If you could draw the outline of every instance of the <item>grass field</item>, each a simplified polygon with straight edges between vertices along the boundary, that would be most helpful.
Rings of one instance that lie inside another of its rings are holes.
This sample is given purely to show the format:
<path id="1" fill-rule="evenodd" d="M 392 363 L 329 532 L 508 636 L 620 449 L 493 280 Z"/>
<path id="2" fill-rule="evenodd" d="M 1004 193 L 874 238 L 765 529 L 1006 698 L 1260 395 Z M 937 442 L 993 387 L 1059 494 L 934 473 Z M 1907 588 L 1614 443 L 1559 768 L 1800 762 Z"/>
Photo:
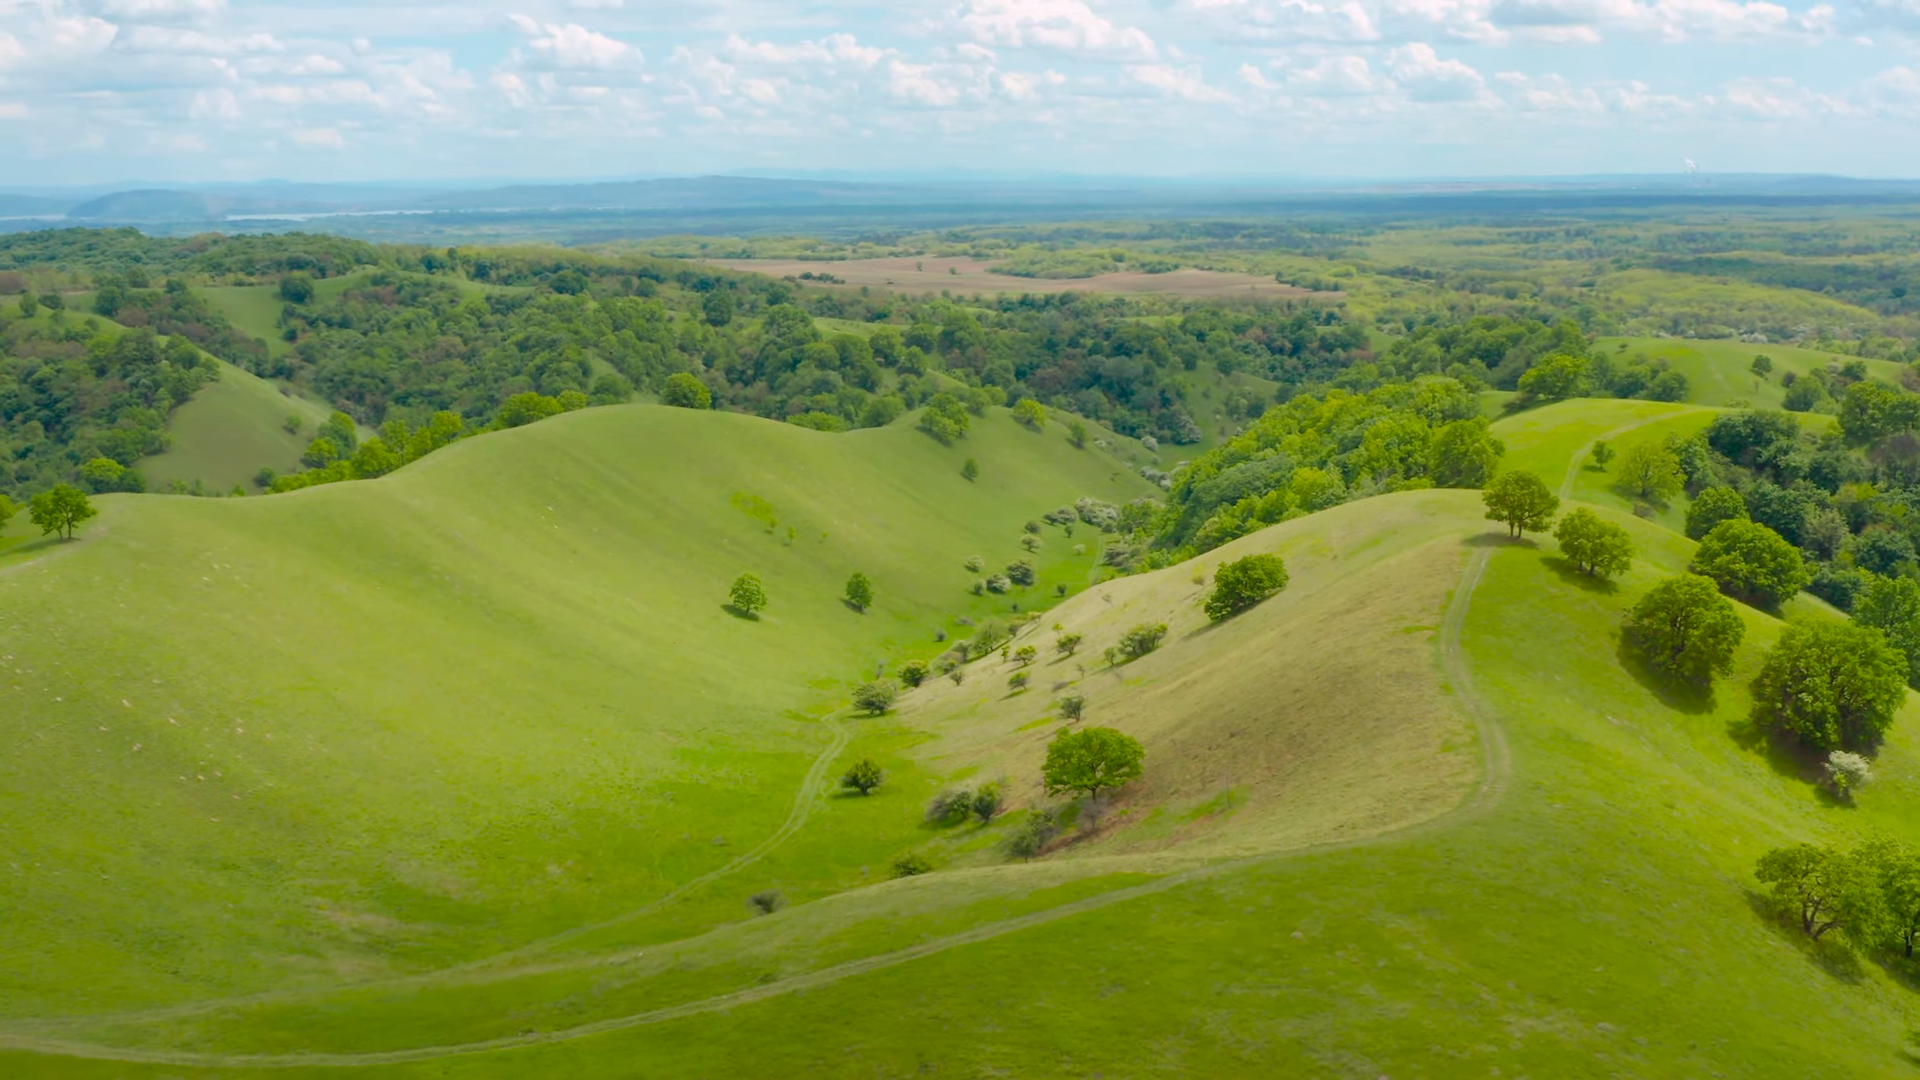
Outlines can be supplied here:
<path id="1" fill-rule="evenodd" d="M 1650 358 L 1667 360 L 1673 369 L 1685 374 L 1689 383 L 1689 402 L 1703 405 L 1781 409 L 1786 389 L 1779 380 L 1786 370 L 1801 374 L 1836 363 L 1850 362 L 1856 358 L 1786 345 L 1745 343 L 1729 340 L 1688 340 L 1668 338 L 1601 338 L 1594 343 L 1593 350 L 1619 359 L 1643 353 Z M 1863 360 L 1871 376 L 1899 386 L 1903 365 L 1892 361 Z M 1773 361 L 1771 376 L 1763 380 L 1750 373 L 1754 356 L 1764 354 Z"/>
<path id="2" fill-rule="evenodd" d="M 1879 1076 L 1912 1069 L 1910 975 L 1806 944 L 1756 910 L 1751 863 L 1767 846 L 1876 831 L 1920 841 L 1920 759 L 1909 705 L 1856 807 L 1824 800 L 1801 765 L 1751 738 L 1746 687 L 1782 624 L 1753 610 L 1734 671 L 1708 700 L 1679 699 L 1642 679 L 1618 645 L 1622 610 L 1690 555 L 1688 540 L 1602 504 L 1640 548 L 1633 571 L 1613 586 L 1571 572 L 1546 541 L 1506 542 L 1482 516 L 1477 492 L 1418 491 L 1357 502 L 1257 533 L 1188 565 L 1083 589 L 1092 560 L 1048 529 L 1041 579 L 1075 592 L 1025 634 L 1046 649 L 1058 626 L 1087 635 L 1080 657 L 1041 662 L 1034 691 L 1008 693 L 1005 661 L 986 659 L 877 719 L 834 712 L 849 683 L 995 605 L 964 593 L 964 556 L 1013 557 L 1019 521 L 1080 491 L 1118 498 L 1138 488 L 1119 467 L 994 414 L 953 451 L 901 427 L 831 437 L 742 417 L 632 407 L 587 411 L 459 446 L 386 479 L 258 500 L 111 499 L 83 541 L 0 564 L 0 621 L 10 630 L 0 708 L 21 719 L 0 759 L 9 936 L 0 943 L 0 1072 L 19 1077 L 697 1075 L 1342 1076 Z M 1042 860 L 1009 865 L 991 849 L 1030 804 L 1056 682 L 1086 693 L 1089 722 L 1121 726 L 1148 744 L 1147 776 Z M 1503 419 L 1510 460 L 1581 496 L 1587 443 L 1705 421 L 1711 409 L 1587 400 Z M 1254 549 L 1284 552 L 1294 573 L 1286 594 L 1211 629 L 1192 606 L 1213 564 Z M 1016 811 L 992 826 L 926 827 L 918 810 L 943 784 L 1005 775 Z M 1164 649 L 1110 673 L 1094 657 L 1126 627 L 1169 622 Z M 775 602 L 757 623 L 720 610 L 724 582 L 743 567 L 761 570 Z M 892 774 L 874 797 L 826 797 L 819 782 L 866 753 Z M 881 584 L 877 610 L 858 616 L 832 599 L 854 564 Z M 734 490 L 764 495 L 782 520 L 773 533 L 727 504 Z M 890 858 L 909 849 L 931 856 L 936 873 L 882 884 Z M 772 886 L 792 903 L 773 917 L 747 918 L 744 895 Z M 963 452 L 982 461 L 977 486 L 952 475 Z"/>
<path id="3" fill-rule="evenodd" d="M 167 427 L 173 443 L 165 453 L 142 460 L 138 466 L 155 490 L 164 490 L 170 482 L 201 483 L 210 493 L 223 494 L 240 484 L 253 494 L 252 479 L 263 466 L 282 473 L 300 470 L 300 456 L 331 410 L 306 398 L 282 393 L 274 384 L 223 362 L 218 381 L 205 387 L 174 411 Z M 288 418 L 298 418 L 298 429 L 288 430 Z"/>
<path id="4" fill-rule="evenodd" d="M 948 291 L 963 295 L 1078 292 L 1206 297 L 1312 298 L 1338 300 L 1339 293 L 1320 293 L 1280 283 L 1274 277 L 1186 268 L 1158 274 L 1138 272 L 1109 273 L 1085 278 L 1027 278 L 995 273 L 995 261 L 966 257 L 895 257 L 833 261 L 765 259 L 711 259 L 703 261 L 735 270 L 778 277 L 828 273 L 849 287 L 889 288 L 904 292 L 929 293 Z"/>

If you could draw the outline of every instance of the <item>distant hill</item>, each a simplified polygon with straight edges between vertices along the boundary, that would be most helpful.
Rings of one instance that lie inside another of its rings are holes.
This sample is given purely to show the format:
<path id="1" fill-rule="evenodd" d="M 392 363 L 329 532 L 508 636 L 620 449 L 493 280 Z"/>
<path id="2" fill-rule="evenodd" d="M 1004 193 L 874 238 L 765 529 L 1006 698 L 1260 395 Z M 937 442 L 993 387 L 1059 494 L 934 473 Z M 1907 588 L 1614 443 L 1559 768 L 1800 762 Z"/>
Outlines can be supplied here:
<path id="1" fill-rule="evenodd" d="M 218 221 L 237 215 L 324 213 L 339 208 L 331 203 L 257 199 L 179 190 L 149 189 L 113 193 L 84 202 L 65 211 L 67 220 L 88 223 L 121 223 Z"/>

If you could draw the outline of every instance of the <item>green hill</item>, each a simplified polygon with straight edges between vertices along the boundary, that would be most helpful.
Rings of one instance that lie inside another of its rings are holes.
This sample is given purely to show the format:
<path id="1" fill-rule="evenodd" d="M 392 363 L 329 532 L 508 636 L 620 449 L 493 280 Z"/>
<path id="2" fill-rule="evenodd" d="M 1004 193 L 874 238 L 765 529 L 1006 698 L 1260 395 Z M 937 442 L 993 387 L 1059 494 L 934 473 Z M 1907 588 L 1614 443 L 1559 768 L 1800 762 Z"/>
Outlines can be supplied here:
<path id="1" fill-rule="evenodd" d="M 299 470 L 301 454 L 331 410 L 304 397 L 284 393 L 272 383 L 222 361 L 218 380 L 200 389 L 190 400 L 177 407 L 169 418 L 167 430 L 172 443 L 167 450 L 136 464 L 155 490 L 166 490 L 171 483 L 200 484 L 209 492 L 222 495 L 238 484 L 248 485 L 263 467 L 282 473 Z M 289 419 L 298 419 L 298 427 L 290 428 Z"/>
<path id="2" fill-rule="evenodd" d="M 988 656 L 870 720 L 835 710 L 876 663 L 935 652 L 934 634 L 1039 598 L 970 596 L 962 560 L 1019 558 L 1020 522 L 1081 493 L 1119 501 L 1143 489 L 1120 466 L 993 413 L 950 450 L 903 426 L 832 436 L 736 416 L 629 407 L 588 411 L 457 445 L 389 478 L 255 500 L 110 499 L 85 540 L 0 569 L 10 680 L 0 680 L 0 710 L 21 718 L 0 758 L 9 935 L 0 945 L 0 1071 L 26 1077 L 956 1074 L 961 1075 L 1889 1076 L 1907 1068 L 1913 999 L 1903 971 L 1807 944 L 1757 910 L 1752 860 L 1778 843 L 1883 833 L 1920 840 L 1920 765 L 1909 706 L 1856 807 L 1835 804 L 1746 729 L 1747 685 L 1782 624 L 1746 608 L 1747 640 L 1710 700 L 1679 700 L 1640 678 L 1618 645 L 1620 613 L 1692 549 L 1674 532 L 1603 506 L 1641 549 L 1632 573 L 1611 587 L 1570 571 L 1548 541 L 1506 542 L 1470 491 L 1414 491 L 1362 500 L 1273 527 L 1170 569 L 1089 587 L 1088 531 L 1044 530 L 1039 593 L 1066 582 L 1074 594 L 1022 633 L 1043 651 L 1028 692 L 1009 691 L 1013 662 Z M 1054 696 L 1070 690 L 1148 747 L 1145 777 L 1028 864 L 997 851 L 1033 805 Z M 1579 488 L 1582 447 L 1631 424 L 1694 424 L 1703 410 L 1632 402 L 1570 402 L 1503 421 L 1512 459 Z M 1294 576 L 1285 594 L 1212 628 L 1194 607 L 1213 565 L 1252 551 L 1283 552 Z M 922 824 L 925 799 L 951 785 L 1003 777 L 1014 811 L 989 826 Z M 753 623 L 721 610 L 726 581 L 744 569 L 765 577 L 773 604 Z M 1110 671 L 1099 652 L 1139 622 L 1169 624 L 1162 649 Z M 860 755 L 890 774 L 873 797 L 826 795 L 831 778 Z M 834 599 L 856 567 L 880 585 L 876 609 L 860 616 Z M 911 850 L 935 872 L 884 882 L 891 860 Z M 771 503 L 773 529 L 734 507 L 735 493 Z M 754 918 L 747 895 L 782 891 L 785 909 Z M 1054 658 L 1053 639 L 1083 633 L 1077 656 Z"/>

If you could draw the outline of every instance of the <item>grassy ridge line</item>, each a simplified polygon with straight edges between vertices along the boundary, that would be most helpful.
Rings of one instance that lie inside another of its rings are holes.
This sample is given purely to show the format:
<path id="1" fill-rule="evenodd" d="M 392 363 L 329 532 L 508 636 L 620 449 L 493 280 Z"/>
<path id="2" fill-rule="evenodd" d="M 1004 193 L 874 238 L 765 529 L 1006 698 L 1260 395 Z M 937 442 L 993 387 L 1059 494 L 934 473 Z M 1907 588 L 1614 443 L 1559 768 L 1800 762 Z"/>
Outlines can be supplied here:
<path id="1" fill-rule="evenodd" d="M 861 958 L 733 993 L 558 1030 L 460 1044 L 352 1054 L 222 1054 L 119 1048 L 0 1030 L 0 1047 L 53 1056 L 197 1068 L 241 1068 L 360 1067 L 402 1064 L 561 1043 L 724 1010 L 827 985 L 1162 892 L 1208 877 L 1308 852 L 1336 850 L 1384 843 L 1442 829 L 1459 818 L 1492 807 L 1505 789 L 1512 768 L 1505 735 L 1495 715 L 1473 689 L 1470 663 L 1460 641 L 1474 594 L 1491 559 L 1492 548 L 1480 547 L 1469 555 L 1444 614 L 1438 648 L 1440 663 L 1480 738 L 1486 770 L 1481 783 L 1453 810 L 1401 830 L 1349 841 L 1324 842 L 1293 851 L 1224 860 L 1034 913 L 993 923 L 881 955 Z M 608 960 L 597 957 L 581 963 L 602 964 Z"/>
<path id="2" fill-rule="evenodd" d="M 1583 444 L 1571 456 L 1557 494 L 1562 501 L 1570 501 L 1584 463 L 1598 442 L 1612 440 L 1647 426 L 1695 413 L 1711 411 L 1703 407 L 1677 409 L 1669 414 L 1652 416 L 1619 426 Z"/>

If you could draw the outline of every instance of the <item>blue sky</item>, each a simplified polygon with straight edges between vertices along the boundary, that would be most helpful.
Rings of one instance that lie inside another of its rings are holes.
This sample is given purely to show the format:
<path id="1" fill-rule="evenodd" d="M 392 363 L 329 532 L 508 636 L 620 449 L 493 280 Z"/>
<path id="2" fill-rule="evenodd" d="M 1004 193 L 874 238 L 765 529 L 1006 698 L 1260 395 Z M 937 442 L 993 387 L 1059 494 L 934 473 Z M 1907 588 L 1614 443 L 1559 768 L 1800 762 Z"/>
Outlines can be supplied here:
<path id="1" fill-rule="evenodd" d="M 237 0 L 0 0 L 0 183 L 18 186 L 129 180 L 589 178 L 744 170 L 1002 171 L 1323 177 L 1423 177 L 1679 171 L 1689 158 L 1706 171 L 1828 172 L 1870 176 L 1920 175 L 1920 0 L 1847 0 L 1798 6 L 1761 0 L 852 0 L 497 0 L 328 3 Z"/>

